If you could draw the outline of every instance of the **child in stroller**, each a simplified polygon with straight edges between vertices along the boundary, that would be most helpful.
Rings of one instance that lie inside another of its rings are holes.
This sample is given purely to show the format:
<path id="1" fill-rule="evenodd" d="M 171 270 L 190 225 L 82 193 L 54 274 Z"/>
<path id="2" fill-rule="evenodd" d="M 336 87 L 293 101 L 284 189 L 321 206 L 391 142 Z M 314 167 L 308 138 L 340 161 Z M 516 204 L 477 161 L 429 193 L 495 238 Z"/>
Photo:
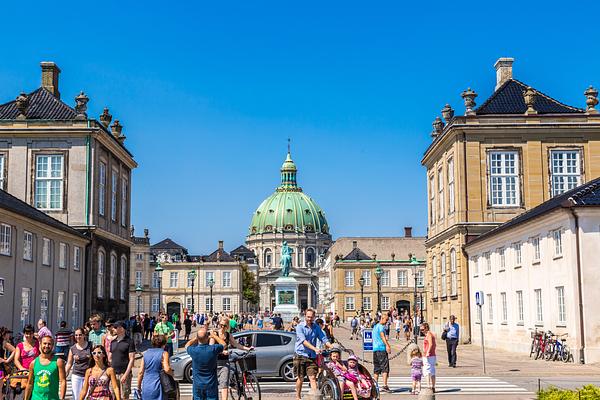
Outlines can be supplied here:
<path id="1" fill-rule="evenodd" d="M 349 373 L 347 368 L 341 360 L 341 350 L 335 346 L 331 351 L 330 356 L 330 360 L 327 364 L 327 366 L 333 373 L 337 379 L 339 384 L 341 393 L 345 393 L 344 392 L 347 387 L 350 391 L 354 400 L 358 400 L 357 390 L 355 384 L 356 380 L 355 376 Z"/>
<path id="2" fill-rule="evenodd" d="M 323 368 L 322 375 L 320 372 L 319 387 L 323 394 L 323 399 L 332 400 L 353 399 L 351 400 L 368 399 L 379 399 L 379 392 L 376 384 L 365 367 L 359 364 L 357 358 L 353 355 L 349 356 L 347 364 L 341 361 L 341 352 L 339 347 L 335 346 L 334 348 L 323 353 L 324 356 L 329 356 L 329 360 L 323 364 Z"/>

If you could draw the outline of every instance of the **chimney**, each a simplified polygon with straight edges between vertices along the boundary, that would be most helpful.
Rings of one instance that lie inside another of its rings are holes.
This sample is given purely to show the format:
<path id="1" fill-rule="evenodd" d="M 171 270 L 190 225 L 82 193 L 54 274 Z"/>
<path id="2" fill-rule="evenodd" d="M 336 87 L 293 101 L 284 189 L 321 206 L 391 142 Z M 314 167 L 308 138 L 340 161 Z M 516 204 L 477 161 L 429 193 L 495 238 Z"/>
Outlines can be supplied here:
<path id="1" fill-rule="evenodd" d="M 45 61 L 40 63 L 42 71 L 42 76 L 41 85 L 46 89 L 51 92 L 54 96 L 60 99 L 60 94 L 58 85 L 59 75 L 61 71 L 59 67 L 53 62 Z"/>
<path id="2" fill-rule="evenodd" d="M 355 240 L 353 241 L 352 242 L 352 248 L 355 249 L 357 248 L 357 241 Z"/>
<path id="3" fill-rule="evenodd" d="M 224 242 L 223 240 L 219 240 L 218 242 L 218 246 L 219 250 L 223 250 L 224 246 Z"/>
<path id="4" fill-rule="evenodd" d="M 405 235 L 406 238 L 408 238 L 412 237 L 412 227 L 404 227 Z"/>
<path id="5" fill-rule="evenodd" d="M 514 58 L 499 58 L 494 65 L 494 67 L 496 70 L 496 75 L 497 81 L 495 89 L 496 90 L 503 84 L 508 80 L 512 79 L 512 65 L 514 61 Z"/>

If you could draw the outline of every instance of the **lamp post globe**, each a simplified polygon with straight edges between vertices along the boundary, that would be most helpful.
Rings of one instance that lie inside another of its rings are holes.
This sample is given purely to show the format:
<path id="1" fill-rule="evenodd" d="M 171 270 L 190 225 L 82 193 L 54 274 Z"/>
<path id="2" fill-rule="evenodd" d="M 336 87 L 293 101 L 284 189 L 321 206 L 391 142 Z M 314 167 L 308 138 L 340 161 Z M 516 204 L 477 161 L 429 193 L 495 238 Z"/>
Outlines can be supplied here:
<path id="1" fill-rule="evenodd" d="M 158 312 L 160 313 L 162 309 L 161 307 L 162 299 L 161 289 L 162 285 L 162 273 L 165 269 L 161 267 L 161 262 L 157 260 L 156 262 L 157 266 L 156 265 L 155 271 L 158 275 L 158 281 L 159 299 L 159 303 Z"/>
<path id="2" fill-rule="evenodd" d="M 141 315 L 140 314 L 140 299 L 142 292 L 143 294 L 143 288 L 140 286 L 142 285 L 137 285 L 136 289 L 135 290 L 137 297 L 137 316 Z"/>
<path id="3" fill-rule="evenodd" d="M 193 316 L 195 307 L 194 300 L 194 288 L 195 280 L 197 275 L 195 270 L 192 268 L 188 273 L 188 278 L 191 282 L 191 289 L 192 293 L 191 294 L 191 309 L 190 311 Z"/>
<path id="4" fill-rule="evenodd" d="M 214 313 L 213 312 L 213 289 L 214 283 L 215 285 L 214 279 L 211 278 L 208 283 L 210 290 L 210 314 Z"/>
<path id="5" fill-rule="evenodd" d="M 364 312 L 364 288 L 365 280 L 363 276 L 361 276 L 359 280 L 359 282 L 361 293 L 361 305 L 360 310 L 362 315 Z"/>
<path id="6" fill-rule="evenodd" d="M 378 263 L 375 271 L 375 275 L 377 280 L 377 312 L 380 313 L 381 311 L 381 278 L 383 275 L 383 271 L 379 263 Z"/>

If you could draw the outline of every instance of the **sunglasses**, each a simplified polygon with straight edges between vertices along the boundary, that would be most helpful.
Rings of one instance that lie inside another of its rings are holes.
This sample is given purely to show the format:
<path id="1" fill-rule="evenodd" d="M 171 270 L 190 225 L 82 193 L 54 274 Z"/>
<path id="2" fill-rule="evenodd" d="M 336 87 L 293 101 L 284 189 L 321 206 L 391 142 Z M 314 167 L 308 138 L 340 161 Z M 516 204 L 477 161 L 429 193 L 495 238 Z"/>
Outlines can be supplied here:
<path id="1" fill-rule="evenodd" d="M 104 353 L 100 351 L 95 351 L 97 352 L 92 352 L 92 355 L 97 356 L 105 355 L 104 354 Z"/>

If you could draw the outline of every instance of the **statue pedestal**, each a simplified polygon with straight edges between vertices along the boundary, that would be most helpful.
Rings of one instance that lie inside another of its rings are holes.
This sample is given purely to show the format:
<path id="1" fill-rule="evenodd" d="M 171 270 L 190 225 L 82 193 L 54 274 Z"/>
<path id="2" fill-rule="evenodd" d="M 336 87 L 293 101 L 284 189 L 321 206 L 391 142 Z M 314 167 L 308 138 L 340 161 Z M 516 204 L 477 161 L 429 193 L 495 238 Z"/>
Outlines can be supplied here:
<path id="1" fill-rule="evenodd" d="M 300 312 L 298 305 L 298 282 L 295 278 L 287 276 L 289 277 L 280 277 L 274 281 L 275 289 L 275 295 L 276 305 L 273 311 L 275 313 L 281 314 L 282 319 L 286 322 L 290 322 L 294 316 L 298 316 Z"/>

